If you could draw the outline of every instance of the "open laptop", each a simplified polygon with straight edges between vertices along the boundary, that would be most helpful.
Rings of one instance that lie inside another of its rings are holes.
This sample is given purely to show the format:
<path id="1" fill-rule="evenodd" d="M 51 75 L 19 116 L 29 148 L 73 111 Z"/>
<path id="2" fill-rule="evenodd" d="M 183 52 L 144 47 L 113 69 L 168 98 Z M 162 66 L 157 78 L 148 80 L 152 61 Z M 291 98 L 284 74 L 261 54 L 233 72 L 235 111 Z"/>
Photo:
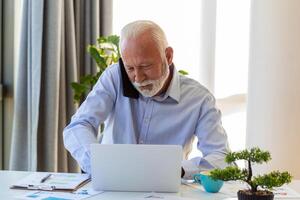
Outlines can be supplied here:
<path id="1" fill-rule="evenodd" d="M 92 185 L 94 190 L 115 191 L 136 191 L 159 192 L 178 192 L 181 181 L 181 172 L 182 150 L 182 146 L 172 145 L 147 145 L 125 144 L 91 144 L 91 159 L 92 181 Z"/>

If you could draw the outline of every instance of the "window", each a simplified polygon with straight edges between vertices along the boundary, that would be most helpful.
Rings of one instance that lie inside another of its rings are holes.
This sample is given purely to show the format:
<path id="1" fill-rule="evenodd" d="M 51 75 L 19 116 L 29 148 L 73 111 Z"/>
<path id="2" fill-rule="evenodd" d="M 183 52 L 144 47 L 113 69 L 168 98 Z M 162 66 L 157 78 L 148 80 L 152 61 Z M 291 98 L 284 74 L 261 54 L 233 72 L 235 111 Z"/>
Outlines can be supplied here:
<path id="1" fill-rule="evenodd" d="M 238 109 L 231 108 L 233 111 L 226 115 L 223 115 L 223 119 L 222 119 L 224 127 L 228 134 L 230 144 L 232 151 L 240 150 L 245 148 L 246 132 L 246 113 L 245 98 L 241 98 L 237 99 L 237 95 L 242 96 L 247 93 L 248 73 L 249 36 L 250 20 L 250 0 L 246 0 L 242 1 L 238 0 L 225 0 L 227 1 L 217 0 L 216 40 L 215 69 L 215 95 L 216 99 L 228 97 L 228 101 L 232 101 L 245 105 L 242 107 L 238 105 L 233 106 Z"/>

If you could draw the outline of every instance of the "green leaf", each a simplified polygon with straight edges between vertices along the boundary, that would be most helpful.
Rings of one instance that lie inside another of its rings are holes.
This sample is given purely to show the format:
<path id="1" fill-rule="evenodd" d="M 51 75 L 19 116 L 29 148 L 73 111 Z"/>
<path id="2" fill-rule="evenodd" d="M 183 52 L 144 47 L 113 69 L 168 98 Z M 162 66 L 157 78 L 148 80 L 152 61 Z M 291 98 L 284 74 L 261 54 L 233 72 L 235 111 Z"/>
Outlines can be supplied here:
<path id="1" fill-rule="evenodd" d="M 84 84 L 73 82 L 72 81 L 71 85 L 74 91 L 74 102 L 76 103 L 80 103 L 80 102 L 83 97 L 85 93 L 88 89 L 86 85 Z"/>
<path id="2" fill-rule="evenodd" d="M 120 56 L 120 51 L 119 47 L 120 37 L 116 35 L 110 35 L 112 36 L 108 36 L 107 41 L 113 43 L 116 47 L 116 54 L 119 58 Z"/>
<path id="3" fill-rule="evenodd" d="M 188 75 L 189 73 L 187 71 L 183 70 L 179 70 L 178 72 L 183 75 Z"/>
<path id="4" fill-rule="evenodd" d="M 96 62 L 99 67 L 106 66 L 105 58 L 104 60 L 103 57 L 101 57 L 99 53 L 97 48 L 95 46 L 91 45 L 90 44 L 87 48 L 87 50 L 90 54 L 92 57 Z"/>
<path id="5" fill-rule="evenodd" d="M 110 42 L 117 46 L 119 45 L 119 40 L 120 40 L 119 36 L 115 35 L 111 35 L 107 37 L 107 42 Z"/>
<path id="6" fill-rule="evenodd" d="M 91 84 L 92 81 L 94 76 L 89 74 L 89 75 L 84 76 L 80 78 L 80 83 L 83 84 L 87 85 Z"/>
<path id="7" fill-rule="evenodd" d="M 114 63 L 118 62 L 119 58 L 120 57 L 116 54 L 113 54 L 112 57 L 112 59 Z"/>
<path id="8" fill-rule="evenodd" d="M 80 92 L 87 90 L 86 89 L 85 85 L 79 84 L 81 83 L 72 82 L 71 84 L 72 88 L 76 91 L 75 92 L 81 93 Z"/>
<path id="9" fill-rule="evenodd" d="M 101 36 L 97 39 L 97 43 L 100 44 L 106 42 L 107 42 L 107 37 L 103 36 Z"/>

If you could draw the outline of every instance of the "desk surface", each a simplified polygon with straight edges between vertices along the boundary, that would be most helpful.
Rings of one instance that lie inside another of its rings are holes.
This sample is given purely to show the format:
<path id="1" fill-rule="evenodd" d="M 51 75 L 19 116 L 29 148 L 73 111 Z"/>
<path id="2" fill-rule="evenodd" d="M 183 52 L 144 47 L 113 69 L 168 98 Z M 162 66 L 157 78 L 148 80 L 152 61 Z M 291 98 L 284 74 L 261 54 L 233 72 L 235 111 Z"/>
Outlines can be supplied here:
<path id="1" fill-rule="evenodd" d="M 13 198 L 29 191 L 24 190 L 17 190 L 9 189 L 10 186 L 18 180 L 24 177 L 31 172 L 11 171 L 0 171 L 0 199 L 11 200 L 16 198 Z M 174 193 L 174 196 L 188 197 L 191 198 L 205 200 L 219 200 L 229 197 L 222 193 L 222 189 L 219 193 L 214 194 L 205 192 L 198 186 L 193 186 L 181 185 L 180 192 L 178 193 Z M 99 199 L 97 200 L 106 199 L 112 200 L 123 199 L 129 199 L 141 197 L 145 192 L 142 193 L 138 192 L 105 192 L 99 195 L 89 198 L 89 200 Z M 289 186 L 295 190 L 300 193 L 300 179 L 292 182 Z M 225 183 L 223 187 L 228 187 Z"/>

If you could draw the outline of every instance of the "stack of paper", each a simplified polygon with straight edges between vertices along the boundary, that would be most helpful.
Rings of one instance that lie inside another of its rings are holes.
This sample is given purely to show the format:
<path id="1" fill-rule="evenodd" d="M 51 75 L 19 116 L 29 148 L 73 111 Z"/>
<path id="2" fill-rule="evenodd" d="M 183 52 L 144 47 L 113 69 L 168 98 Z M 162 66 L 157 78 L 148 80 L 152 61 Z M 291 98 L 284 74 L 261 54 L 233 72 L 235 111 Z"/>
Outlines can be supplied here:
<path id="1" fill-rule="evenodd" d="M 33 172 L 33 173 L 20 180 L 11 186 L 12 189 L 21 189 L 42 190 L 65 190 L 72 191 L 77 189 L 85 183 L 90 179 L 90 175 L 86 174 L 74 173 L 53 173 L 37 172 Z"/>

